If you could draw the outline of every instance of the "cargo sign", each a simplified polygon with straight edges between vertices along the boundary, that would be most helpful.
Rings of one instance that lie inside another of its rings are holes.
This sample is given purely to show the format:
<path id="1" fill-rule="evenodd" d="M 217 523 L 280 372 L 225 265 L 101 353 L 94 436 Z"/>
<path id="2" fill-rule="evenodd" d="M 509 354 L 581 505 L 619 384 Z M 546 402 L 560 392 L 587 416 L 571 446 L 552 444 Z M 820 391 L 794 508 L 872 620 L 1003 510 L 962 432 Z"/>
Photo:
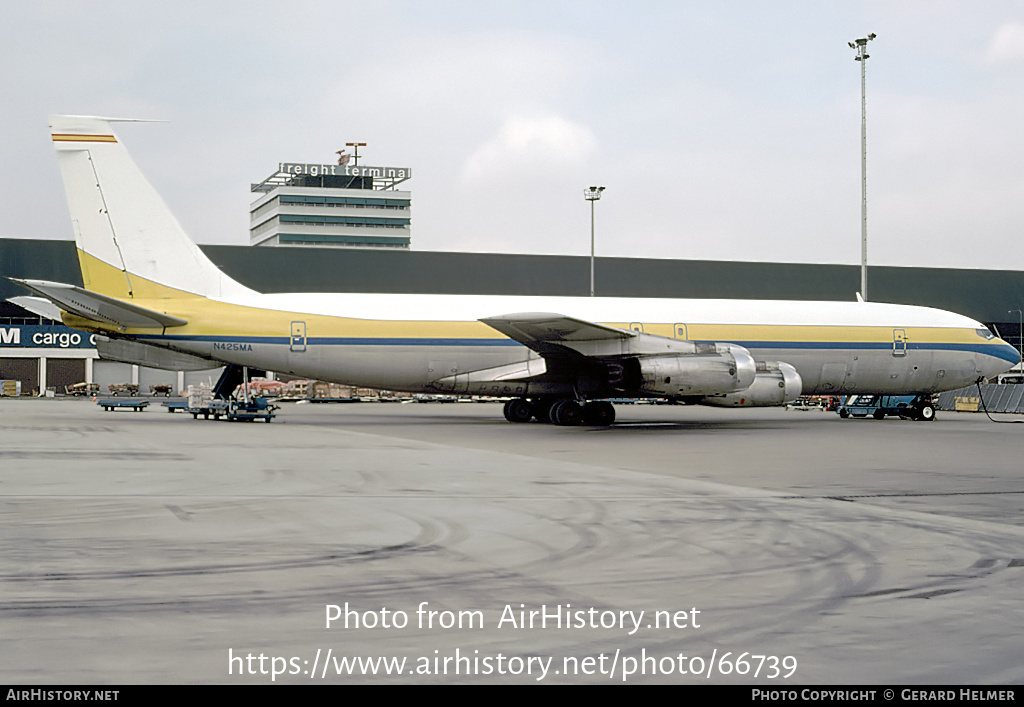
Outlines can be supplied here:
<path id="1" fill-rule="evenodd" d="M 67 349 L 71 348 L 86 349 L 95 347 L 95 335 L 80 331 L 61 325 L 20 325 L 16 326 L 0 326 L 0 349 L 9 348 L 50 348 Z"/>

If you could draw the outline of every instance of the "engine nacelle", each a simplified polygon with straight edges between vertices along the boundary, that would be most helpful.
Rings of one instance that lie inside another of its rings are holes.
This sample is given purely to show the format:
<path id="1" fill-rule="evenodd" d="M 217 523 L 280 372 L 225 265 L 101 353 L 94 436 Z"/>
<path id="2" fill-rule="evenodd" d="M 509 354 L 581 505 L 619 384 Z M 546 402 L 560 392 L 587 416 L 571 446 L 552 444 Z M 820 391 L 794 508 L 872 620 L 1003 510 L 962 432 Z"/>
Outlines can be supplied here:
<path id="1" fill-rule="evenodd" d="M 747 389 L 754 382 L 756 374 L 756 364 L 746 349 L 733 344 L 711 343 L 697 343 L 695 353 L 645 357 L 638 360 L 641 381 L 638 389 L 646 393 L 668 396 L 721 395 Z"/>
<path id="2" fill-rule="evenodd" d="M 758 361 L 755 381 L 746 390 L 703 399 L 698 404 L 720 407 L 750 407 L 777 406 L 792 402 L 802 393 L 802 378 L 793 366 L 784 362 L 764 362 Z"/>

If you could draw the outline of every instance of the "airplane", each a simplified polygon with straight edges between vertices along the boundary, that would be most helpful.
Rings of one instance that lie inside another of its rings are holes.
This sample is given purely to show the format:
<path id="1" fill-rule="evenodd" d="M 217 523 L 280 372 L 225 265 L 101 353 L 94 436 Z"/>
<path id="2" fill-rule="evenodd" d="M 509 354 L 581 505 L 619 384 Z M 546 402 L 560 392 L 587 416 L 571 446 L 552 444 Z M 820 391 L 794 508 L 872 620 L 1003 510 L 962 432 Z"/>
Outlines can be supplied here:
<path id="1" fill-rule="evenodd" d="M 38 295 L 16 298 L 21 305 L 50 315 L 57 309 L 66 325 L 98 334 L 100 357 L 175 370 L 195 370 L 229 363 L 364 387 L 419 393 L 505 396 L 504 417 L 511 422 L 541 421 L 563 426 L 614 424 L 616 398 L 654 398 L 676 403 L 731 407 L 784 405 L 802 394 L 915 394 L 912 417 L 934 420 L 931 393 L 965 386 L 1008 369 L 1019 360 L 1017 350 L 971 318 L 932 308 L 881 303 L 581 297 L 366 294 L 259 294 L 224 274 L 202 253 L 137 167 L 111 126 L 115 118 L 50 116 L 50 126 L 69 206 L 84 286 L 25 279 L 16 280 Z"/>

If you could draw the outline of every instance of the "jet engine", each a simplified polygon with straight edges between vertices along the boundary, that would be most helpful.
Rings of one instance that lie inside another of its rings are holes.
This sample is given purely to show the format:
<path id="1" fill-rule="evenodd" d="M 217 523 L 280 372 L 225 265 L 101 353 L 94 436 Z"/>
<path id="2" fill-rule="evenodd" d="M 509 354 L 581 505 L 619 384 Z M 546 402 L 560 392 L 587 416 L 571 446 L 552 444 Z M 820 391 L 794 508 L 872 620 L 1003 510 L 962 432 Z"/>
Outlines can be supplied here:
<path id="1" fill-rule="evenodd" d="M 757 407 L 782 405 L 793 401 L 802 393 L 802 378 L 793 366 L 784 362 L 771 362 L 757 361 L 756 366 L 756 375 L 753 383 L 745 390 L 701 399 L 698 404 L 720 407 Z"/>
<path id="2" fill-rule="evenodd" d="M 694 354 L 650 356 L 638 358 L 640 378 L 639 391 L 650 394 L 670 396 L 720 395 L 746 390 L 755 381 L 756 363 L 745 348 L 733 344 L 715 343 L 697 343 Z"/>

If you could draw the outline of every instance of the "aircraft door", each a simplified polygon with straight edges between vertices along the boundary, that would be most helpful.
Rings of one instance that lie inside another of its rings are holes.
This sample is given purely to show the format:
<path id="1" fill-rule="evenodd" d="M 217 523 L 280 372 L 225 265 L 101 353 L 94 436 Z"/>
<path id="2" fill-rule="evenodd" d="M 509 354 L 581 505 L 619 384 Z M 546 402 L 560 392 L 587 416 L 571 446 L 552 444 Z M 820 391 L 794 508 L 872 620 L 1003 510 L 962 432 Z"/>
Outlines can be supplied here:
<path id="1" fill-rule="evenodd" d="M 306 323 L 302 321 L 291 321 L 290 338 L 290 352 L 305 352 L 307 343 L 306 330 Z"/>
<path id="2" fill-rule="evenodd" d="M 636 322 L 631 322 L 629 325 L 629 329 L 636 332 L 643 333 L 644 331 L 644 327 L 642 323 Z"/>
<path id="3" fill-rule="evenodd" d="M 893 350 L 892 355 L 895 357 L 899 357 L 906 356 L 907 352 L 907 339 L 905 329 L 893 329 Z"/>
<path id="4" fill-rule="evenodd" d="M 675 323 L 673 326 L 673 334 L 674 338 L 682 340 L 689 340 L 687 329 L 687 325 L 683 323 Z"/>

